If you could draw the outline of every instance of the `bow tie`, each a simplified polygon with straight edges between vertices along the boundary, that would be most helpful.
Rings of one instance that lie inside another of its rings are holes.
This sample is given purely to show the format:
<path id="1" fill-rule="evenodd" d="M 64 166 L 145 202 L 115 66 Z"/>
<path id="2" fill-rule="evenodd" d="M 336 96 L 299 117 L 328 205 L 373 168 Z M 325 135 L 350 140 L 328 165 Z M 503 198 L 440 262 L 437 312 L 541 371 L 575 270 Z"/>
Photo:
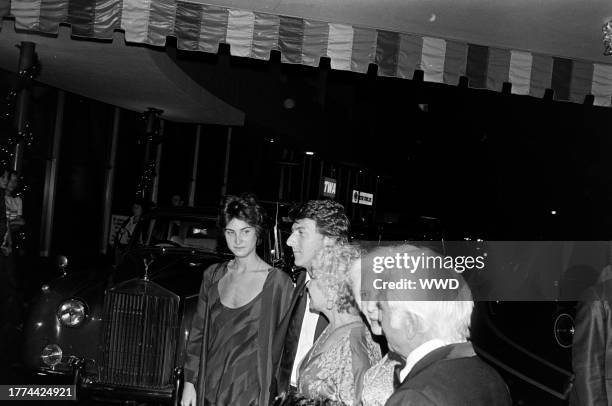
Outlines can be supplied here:
<path id="1" fill-rule="evenodd" d="M 401 384 L 400 374 L 402 370 L 406 364 L 406 360 L 400 355 L 391 351 L 387 354 L 389 359 L 398 362 L 394 367 L 393 379 L 393 383 L 394 389 L 397 389 Z"/>

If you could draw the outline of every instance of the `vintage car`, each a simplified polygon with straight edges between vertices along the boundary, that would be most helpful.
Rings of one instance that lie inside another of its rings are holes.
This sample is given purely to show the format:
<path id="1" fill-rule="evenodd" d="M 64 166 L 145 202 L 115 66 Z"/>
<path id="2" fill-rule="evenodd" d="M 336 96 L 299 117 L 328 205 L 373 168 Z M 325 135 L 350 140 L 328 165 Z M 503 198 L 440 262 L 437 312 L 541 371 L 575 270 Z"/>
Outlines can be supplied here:
<path id="1" fill-rule="evenodd" d="M 182 208 L 157 210 L 144 217 L 135 230 L 126 251 L 116 266 L 103 269 L 77 271 L 70 268 L 60 277 L 42 286 L 38 298 L 33 302 L 24 333 L 25 365 L 39 375 L 63 376 L 74 381 L 78 386 L 80 396 L 173 403 L 177 403 L 180 390 L 184 352 L 204 270 L 211 264 L 223 261 L 228 257 L 224 239 L 217 225 L 216 211 L 208 209 Z M 282 267 L 283 250 L 279 243 L 279 223 L 263 236 L 259 250 L 264 259 Z"/>

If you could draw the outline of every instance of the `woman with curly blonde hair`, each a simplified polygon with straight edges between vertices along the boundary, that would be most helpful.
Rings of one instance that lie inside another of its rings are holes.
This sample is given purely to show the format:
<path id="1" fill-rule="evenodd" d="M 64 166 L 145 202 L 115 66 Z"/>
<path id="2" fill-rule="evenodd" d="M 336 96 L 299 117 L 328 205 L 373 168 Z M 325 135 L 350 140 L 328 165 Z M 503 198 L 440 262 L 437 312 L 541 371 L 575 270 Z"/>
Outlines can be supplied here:
<path id="1" fill-rule="evenodd" d="M 316 401 L 322 401 L 326 404 L 356 405 L 360 403 L 363 375 L 367 369 L 381 358 L 380 349 L 372 339 L 368 329 L 360 315 L 355 299 L 352 293 L 349 275 L 349 270 L 352 263 L 359 260 L 360 252 L 357 247 L 347 244 L 337 244 L 325 248 L 318 254 L 313 264 L 311 279 L 308 287 L 311 309 L 323 313 L 330 323 L 317 340 L 299 367 L 298 390 L 300 396 Z"/>

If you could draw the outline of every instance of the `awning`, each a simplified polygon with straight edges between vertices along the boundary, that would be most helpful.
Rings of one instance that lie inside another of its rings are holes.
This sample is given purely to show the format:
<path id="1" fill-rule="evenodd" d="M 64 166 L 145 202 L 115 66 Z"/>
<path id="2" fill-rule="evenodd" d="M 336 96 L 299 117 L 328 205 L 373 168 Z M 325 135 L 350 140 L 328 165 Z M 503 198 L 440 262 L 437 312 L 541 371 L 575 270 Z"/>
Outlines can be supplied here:
<path id="1" fill-rule="evenodd" d="M 172 0 L 15 0 L 9 5 L 8 0 L 0 0 L 0 16 L 14 15 L 16 28 L 56 34 L 60 24 L 71 24 L 73 35 L 90 38 L 110 38 L 116 29 L 125 30 L 125 41 L 164 47 L 168 36 L 176 36 L 179 49 L 217 53 L 219 43 L 229 43 L 231 55 L 267 60 L 272 50 L 281 51 L 282 62 L 318 66 L 321 57 L 330 58 L 331 68 L 366 73 L 369 64 L 376 64 L 380 76 L 412 79 L 416 69 L 422 71 L 425 81 L 457 85 L 461 76 L 468 77 L 470 87 L 501 91 L 504 82 L 510 83 L 513 94 L 542 97 L 547 89 L 553 89 L 555 100 L 583 103 L 587 95 L 593 95 L 595 106 L 610 106 L 612 102 L 612 65 L 601 62 L 602 58 L 593 56 L 593 47 L 601 47 L 601 29 L 605 16 L 596 13 L 612 11 L 612 7 L 598 0 L 588 6 L 580 5 L 586 11 L 578 16 L 574 5 L 567 1 L 553 2 L 545 7 L 539 2 L 533 7 L 524 1 L 510 2 L 497 0 L 469 2 L 447 0 L 430 2 L 435 5 L 452 7 L 457 13 L 482 8 L 485 12 L 473 16 L 475 26 L 488 16 L 503 35 L 508 30 L 490 5 L 516 8 L 512 14 L 515 34 L 506 38 L 490 30 L 490 38 L 482 32 L 482 38 L 473 38 L 474 32 L 464 28 L 465 33 L 450 31 L 456 38 L 431 35 L 423 25 L 420 33 L 401 28 L 390 13 L 399 10 L 408 12 L 412 7 L 419 16 L 427 8 L 419 1 L 399 1 L 359 0 L 352 3 L 342 0 L 325 3 L 318 1 L 217 1 L 225 5 L 214 5 Z M 588 59 L 573 57 L 581 49 L 541 39 L 537 41 L 528 38 L 533 24 L 540 23 L 537 19 L 524 22 L 524 28 L 519 25 L 523 6 L 541 12 L 562 10 L 541 19 L 542 23 L 553 24 L 556 15 L 563 22 L 574 17 L 575 24 L 546 29 L 539 34 L 557 33 L 561 38 L 565 27 L 573 35 L 584 34 L 579 29 L 588 19 L 589 27 Z M 376 21 L 358 16 L 373 11 L 375 7 L 391 9 Z M 351 7 L 347 19 L 341 19 L 339 4 Z M 525 47 L 519 48 L 498 46 L 503 41 Z M 312 18 L 328 15 L 336 17 L 334 21 Z M 371 26 L 355 24 L 350 21 L 370 22 Z M 593 45 L 593 29 L 600 43 Z M 280 14 L 276 10 L 297 13 L 292 15 Z M 433 12 L 428 20 L 435 21 L 437 15 Z M 478 41 L 463 40 L 457 36 L 464 36 Z M 523 30 L 524 40 L 517 36 Z M 466 22 L 470 15 L 462 15 Z"/>
<path id="2" fill-rule="evenodd" d="M 164 49 L 125 43 L 122 32 L 114 32 L 111 41 L 80 41 L 70 38 L 70 27 L 61 26 L 56 36 L 15 30 L 13 20 L 0 20 L 0 69 L 13 72 L 17 70 L 20 50 L 17 46 L 23 41 L 36 42 L 36 49 L 42 68 L 36 78 L 39 82 L 83 96 L 132 111 L 143 112 L 148 108 L 162 110 L 161 118 L 178 122 L 213 124 L 231 126 L 243 126 L 245 117 L 244 112 L 222 100 L 189 77 L 169 56 Z"/>

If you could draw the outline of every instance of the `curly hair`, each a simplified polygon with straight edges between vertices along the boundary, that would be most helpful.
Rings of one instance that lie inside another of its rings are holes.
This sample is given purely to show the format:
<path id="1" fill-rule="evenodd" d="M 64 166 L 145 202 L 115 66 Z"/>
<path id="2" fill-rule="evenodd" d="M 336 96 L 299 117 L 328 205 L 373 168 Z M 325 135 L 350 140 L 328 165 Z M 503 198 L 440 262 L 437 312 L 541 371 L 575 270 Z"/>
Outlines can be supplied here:
<path id="1" fill-rule="evenodd" d="M 243 194 L 240 196 L 230 195 L 226 197 L 223 205 L 223 209 L 220 218 L 220 224 L 221 228 L 225 228 L 229 222 L 234 219 L 238 219 L 243 221 L 255 228 L 257 236 L 260 237 L 261 233 L 265 227 L 266 219 L 266 214 L 264 208 L 259 205 L 256 200 L 254 195 L 250 194 Z"/>
<path id="2" fill-rule="evenodd" d="M 290 213 L 290 217 L 293 222 L 307 218 L 315 221 L 318 232 L 323 235 L 334 238 L 341 242 L 346 243 L 348 240 L 348 235 L 350 224 L 345 212 L 344 206 L 339 203 L 332 200 L 311 200 L 293 208 Z"/>
<path id="3" fill-rule="evenodd" d="M 327 286 L 329 292 L 334 298 L 334 306 L 337 311 L 341 312 L 357 314 L 358 312 L 357 303 L 352 291 L 350 279 L 350 268 L 353 263 L 360 258 L 361 254 L 360 250 L 357 246 L 349 244 L 336 244 L 324 247 L 317 255 L 313 263 L 313 277 L 324 280 Z"/>

